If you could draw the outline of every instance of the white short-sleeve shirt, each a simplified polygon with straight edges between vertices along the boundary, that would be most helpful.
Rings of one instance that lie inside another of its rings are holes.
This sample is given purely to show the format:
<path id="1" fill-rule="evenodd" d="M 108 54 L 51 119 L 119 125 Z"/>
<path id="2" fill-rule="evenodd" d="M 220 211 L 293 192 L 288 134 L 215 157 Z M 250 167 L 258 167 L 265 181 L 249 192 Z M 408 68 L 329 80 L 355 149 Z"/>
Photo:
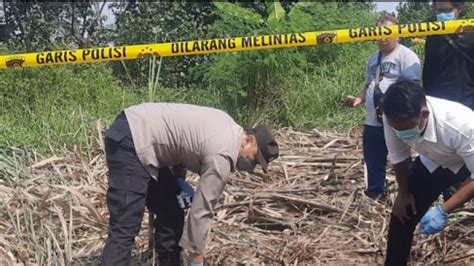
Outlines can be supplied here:
<path id="1" fill-rule="evenodd" d="M 474 178 L 474 112 L 469 108 L 459 103 L 433 97 L 427 96 L 427 106 L 430 112 L 428 119 L 427 126 L 423 135 L 417 139 L 411 140 L 401 140 L 395 133 L 394 129 L 388 125 L 384 116 L 384 127 L 386 143 L 388 148 L 390 161 L 394 164 L 402 162 L 410 157 L 410 149 L 412 148 L 421 155 L 425 157 L 422 162 L 431 173 L 435 171 L 437 167 L 447 168 L 456 174 L 465 165 L 471 173 L 471 178 Z"/>
<path id="2" fill-rule="evenodd" d="M 385 93 L 389 86 L 395 82 L 401 77 L 412 80 L 420 80 L 420 61 L 417 55 L 410 49 L 402 45 L 400 45 L 388 55 L 382 55 L 381 62 L 381 74 L 383 75 L 383 79 L 379 84 L 381 91 Z M 373 99 L 374 90 L 376 83 L 376 78 L 378 51 L 369 58 L 366 71 L 366 84 L 368 84 L 366 92 L 366 101 L 365 101 L 367 113 L 366 124 L 373 126 L 383 126 L 375 118 L 375 111 Z"/>

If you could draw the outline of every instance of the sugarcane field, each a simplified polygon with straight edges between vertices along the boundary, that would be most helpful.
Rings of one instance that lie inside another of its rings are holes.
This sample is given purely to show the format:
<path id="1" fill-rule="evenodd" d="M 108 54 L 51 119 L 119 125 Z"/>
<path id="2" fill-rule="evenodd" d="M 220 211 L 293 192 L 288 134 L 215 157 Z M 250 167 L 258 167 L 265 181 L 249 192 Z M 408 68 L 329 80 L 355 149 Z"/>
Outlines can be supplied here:
<path id="1" fill-rule="evenodd" d="M 364 197 L 364 169 L 361 152 L 360 132 L 353 132 L 349 135 L 314 131 L 303 133 L 288 128 L 280 130 L 277 135 L 282 145 L 282 155 L 276 165 L 271 167 L 267 176 L 260 172 L 253 174 L 236 174 L 232 176 L 216 210 L 215 222 L 208 240 L 209 250 L 207 254 L 209 265 L 223 265 L 241 263 L 251 265 L 314 265 L 325 264 L 336 265 L 344 263 L 365 265 L 382 263 L 390 210 L 386 205 Z M 77 151 L 36 161 L 12 161 L 9 167 L 12 178 L 1 183 L 2 202 L 8 202 L 9 211 L 2 214 L 2 225 L 9 234 L 2 233 L 2 265 L 27 265 L 36 259 L 36 252 L 51 253 L 55 250 L 62 250 L 64 265 L 69 260 L 78 265 L 88 265 L 96 263 L 106 237 L 107 208 L 105 201 L 107 172 L 102 148 L 103 144 L 98 138 L 97 149 L 92 158 L 84 158 Z M 437 264 L 470 265 L 473 241 L 472 220 L 474 213 L 474 207 L 471 203 L 458 212 L 452 223 L 441 236 L 416 237 L 413 249 L 416 260 L 424 264 Z M 150 265 L 153 252 L 149 245 L 150 237 L 149 212 L 143 220 L 142 230 L 136 240 L 134 256 L 137 264 Z M 395 191 L 394 176 L 389 176 L 388 181 L 391 192 L 387 202 L 393 201 Z M 191 176 L 190 183 L 197 184 L 198 176 Z M 20 182 L 18 178 L 27 178 L 28 182 Z M 20 173 L 14 172 L 17 168 L 23 169 Z"/>
<path id="2" fill-rule="evenodd" d="M 141 1 L 31 2 L 0 1 L 0 266 L 50 265 L 156 265 L 167 266 L 240 265 L 474 265 L 474 2 L 454 1 L 329 1 L 145 2 Z"/>

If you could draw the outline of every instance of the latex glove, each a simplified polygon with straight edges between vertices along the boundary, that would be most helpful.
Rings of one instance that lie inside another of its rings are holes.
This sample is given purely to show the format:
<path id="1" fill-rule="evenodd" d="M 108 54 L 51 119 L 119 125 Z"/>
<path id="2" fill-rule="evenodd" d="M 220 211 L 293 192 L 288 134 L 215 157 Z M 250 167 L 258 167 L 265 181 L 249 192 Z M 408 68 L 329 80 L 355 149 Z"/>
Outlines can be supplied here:
<path id="1" fill-rule="evenodd" d="M 182 209 L 186 209 L 190 207 L 191 207 L 192 201 L 194 197 L 195 192 L 191 185 L 182 178 L 178 177 L 176 183 L 177 181 L 177 185 L 181 191 L 177 196 L 177 199 L 179 204 Z"/>
<path id="2" fill-rule="evenodd" d="M 196 263 L 190 262 L 189 261 L 188 266 L 203 266 L 203 263 Z"/>
<path id="3" fill-rule="evenodd" d="M 180 189 L 180 190 L 185 192 L 189 194 L 194 197 L 194 194 L 195 192 L 193 188 L 184 178 L 178 177 L 177 180 L 177 185 Z"/>
<path id="4" fill-rule="evenodd" d="M 440 205 L 430 209 L 422 218 L 420 222 L 421 230 L 420 228 L 420 233 L 423 234 L 432 234 L 440 232 L 446 225 L 448 214 L 442 209 Z"/>

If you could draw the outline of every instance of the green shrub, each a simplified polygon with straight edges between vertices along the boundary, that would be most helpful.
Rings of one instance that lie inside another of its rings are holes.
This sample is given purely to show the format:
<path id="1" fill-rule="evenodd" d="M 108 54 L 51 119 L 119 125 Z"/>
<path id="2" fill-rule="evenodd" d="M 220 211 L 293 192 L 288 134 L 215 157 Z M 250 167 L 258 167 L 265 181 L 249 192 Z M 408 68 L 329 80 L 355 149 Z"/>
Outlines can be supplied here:
<path id="1" fill-rule="evenodd" d="M 341 108 L 341 98 L 348 94 L 354 94 L 362 88 L 364 81 L 365 64 L 368 58 L 377 48 L 371 43 L 351 44 L 277 49 L 223 54 L 214 56 L 211 61 L 193 69 L 195 78 L 202 81 L 206 86 L 219 91 L 224 105 L 231 110 L 231 114 L 246 126 L 251 126 L 263 120 L 281 125 L 294 126 L 299 128 L 330 127 L 345 128 L 349 126 L 362 123 L 363 110 L 350 110 Z M 289 12 L 285 12 L 277 1 L 267 4 L 267 16 L 263 16 L 251 9 L 243 8 L 238 4 L 215 2 L 218 17 L 212 28 L 216 35 L 223 37 L 230 36 L 247 36 L 267 34 L 301 32 L 336 29 L 373 25 L 375 14 L 369 6 L 352 3 L 341 5 L 337 3 L 322 3 L 300 2 L 294 5 Z"/>

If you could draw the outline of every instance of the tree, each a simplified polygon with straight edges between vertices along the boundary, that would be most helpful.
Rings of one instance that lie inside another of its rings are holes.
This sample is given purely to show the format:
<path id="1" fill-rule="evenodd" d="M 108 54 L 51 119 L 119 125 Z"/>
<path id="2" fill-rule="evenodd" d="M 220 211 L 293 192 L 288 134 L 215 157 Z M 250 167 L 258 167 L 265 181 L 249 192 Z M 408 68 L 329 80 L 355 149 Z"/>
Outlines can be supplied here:
<path id="1" fill-rule="evenodd" d="M 429 20 L 433 20 L 433 15 L 432 8 L 430 2 L 426 1 L 408 0 L 400 3 L 397 7 L 398 17 L 400 23 L 405 24 L 425 21 Z"/>
<path id="2" fill-rule="evenodd" d="M 113 43 L 117 45 L 124 45 L 181 41 L 210 38 L 215 37 L 209 33 L 209 29 L 215 19 L 214 10 L 212 3 L 206 2 L 188 2 L 184 1 L 180 2 L 165 1 L 163 2 L 152 2 L 118 3 L 112 5 L 112 9 L 116 17 L 116 29 L 112 37 Z M 202 56 L 194 56 L 167 58 L 163 60 L 163 65 L 160 76 L 160 85 L 170 87 L 179 87 L 186 86 L 190 83 L 186 78 L 190 67 L 206 60 L 210 55 L 204 55 Z M 149 62 L 142 60 L 135 60 L 117 64 L 113 64 L 115 73 L 120 77 L 129 77 L 121 80 L 132 82 L 141 87 L 147 83 Z"/>
<path id="3" fill-rule="evenodd" d="M 100 2 L 73 2 L 65 3 L 63 7 L 65 10 L 63 17 L 61 19 L 61 23 L 64 33 L 65 43 L 74 45 L 80 48 L 85 48 L 104 44 L 107 40 L 104 36 L 106 30 L 104 25 L 105 17 L 103 14 L 104 9 L 106 6 L 106 1 Z"/>
<path id="4" fill-rule="evenodd" d="M 102 2 L 72 2 L 68 3 L 60 2 L 4 2 L 4 8 L 6 24 L 0 38 L 5 42 L 16 49 L 28 52 L 38 50 L 53 49 L 59 46 L 74 47 L 79 48 L 90 47 L 99 43 L 101 33 L 104 29 L 103 22 L 106 19 L 101 15 L 106 3 L 105 1 Z"/>
<path id="5" fill-rule="evenodd" d="M 210 61 L 193 68 L 193 72 L 198 76 L 198 81 L 204 83 L 206 87 L 218 89 L 223 100 L 233 116 L 240 121 L 244 120 L 239 115 L 248 111 L 248 121 L 243 125 L 252 126 L 271 112 L 272 119 L 282 121 L 290 119 L 286 112 L 285 104 L 290 96 L 289 87 L 295 85 L 290 83 L 308 73 L 328 71 L 329 67 L 339 63 L 338 69 L 344 69 L 344 63 L 367 52 L 367 43 L 350 45 L 331 45 L 300 48 L 273 49 L 236 53 L 227 53 L 212 57 Z M 287 11 L 278 1 L 265 3 L 265 13 L 257 11 L 253 8 L 244 8 L 250 4 L 244 4 L 224 2 L 214 2 L 218 18 L 214 23 L 211 29 L 217 36 L 247 36 L 329 30 L 373 25 L 375 21 L 375 14 L 371 6 L 353 2 L 344 4 L 333 2 L 322 3 L 318 2 L 298 2 Z M 363 74 L 363 66 L 359 72 Z M 367 60 L 364 55 L 363 62 Z"/>

